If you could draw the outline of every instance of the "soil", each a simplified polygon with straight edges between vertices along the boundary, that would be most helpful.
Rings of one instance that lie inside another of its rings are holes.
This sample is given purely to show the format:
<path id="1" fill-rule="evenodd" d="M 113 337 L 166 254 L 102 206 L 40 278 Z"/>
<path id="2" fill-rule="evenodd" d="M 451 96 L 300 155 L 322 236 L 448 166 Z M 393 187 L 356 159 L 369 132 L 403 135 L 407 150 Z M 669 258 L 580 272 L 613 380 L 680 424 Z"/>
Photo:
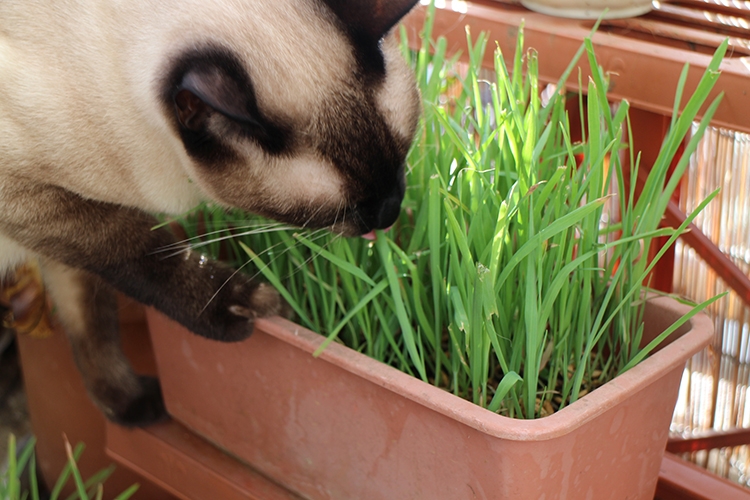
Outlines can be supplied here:
<path id="1" fill-rule="evenodd" d="M 18 355 L 13 332 L 4 329 L 0 325 L 0 471 L 7 458 L 8 435 L 15 434 L 17 442 L 22 441 L 30 434 L 31 429 L 22 380 Z"/>

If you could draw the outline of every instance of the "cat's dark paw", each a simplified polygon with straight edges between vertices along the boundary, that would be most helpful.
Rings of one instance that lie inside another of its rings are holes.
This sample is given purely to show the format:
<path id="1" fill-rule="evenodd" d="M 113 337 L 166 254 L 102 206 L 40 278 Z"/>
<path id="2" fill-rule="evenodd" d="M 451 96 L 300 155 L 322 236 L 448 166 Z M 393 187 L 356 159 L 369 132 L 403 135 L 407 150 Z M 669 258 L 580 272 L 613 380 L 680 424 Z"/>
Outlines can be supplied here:
<path id="1" fill-rule="evenodd" d="M 126 401 L 119 401 L 115 407 L 110 406 L 104 414 L 113 422 L 126 427 L 144 427 L 160 421 L 166 420 L 168 416 L 164 403 L 161 388 L 158 379 L 154 377 L 144 376 L 139 376 L 138 379 L 140 386 L 140 393 L 136 396 Z"/>
<path id="2" fill-rule="evenodd" d="M 288 314 L 288 306 L 277 291 L 272 286 L 265 283 L 251 283 L 247 284 L 234 286 L 227 309 L 229 316 L 224 336 L 220 340 L 228 342 L 239 341 L 246 338 L 253 332 L 255 318 Z"/>

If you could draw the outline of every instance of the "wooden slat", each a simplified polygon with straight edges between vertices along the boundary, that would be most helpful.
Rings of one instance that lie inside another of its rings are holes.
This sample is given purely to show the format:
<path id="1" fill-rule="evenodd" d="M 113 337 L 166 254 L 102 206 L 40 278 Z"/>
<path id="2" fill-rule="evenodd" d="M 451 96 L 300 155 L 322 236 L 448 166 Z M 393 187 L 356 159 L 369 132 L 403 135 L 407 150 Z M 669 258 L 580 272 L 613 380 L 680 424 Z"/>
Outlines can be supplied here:
<path id="1" fill-rule="evenodd" d="M 728 13 L 739 16 L 750 16 L 750 1 L 744 0 L 679 0 L 671 2 L 697 8 L 707 9 L 715 11 Z"/>
<path id="2" fill-rule="evenodd" d="M 658 17 L 690 24 L 694 26 L 700 26 L 710 29 L 714 29 L 726 33 L 730 33 L 742 37 L 747 35 L 750 22 L 743 17 L 725 13 L 717 12 L 707 9 L 699 9 L 687 7 L 661 2 L 654 2 L 654 10 L 651 16 Z"/>
<path id="3" fill-rule="evenodd" d="M 661 466 L 659 479 L 655 496 L 655 500 L 750 500 L 750 490 L 715 475 L 670 453 L 665 453 Z"/>
<path id="4" fill-rule="evenodd" d="M 142 475 L 172 494 L 185 500 L 301 500 L 300 498 L 229 456 L 191 432 L 175 421 L 169 421 L 142 429 L 126 429 L 111 423 L 107 423 L 107 454 L 120 464 Z"/>
<path id="5" fill-rule="evenodd" d="M 715 50 L 727 37 L 721 34 L 715 33 L 702 29 L 680 26 L 647 17 L 637 17 L 635 18 L 604 20 L 602 24 L 603 27 L 614 27 L 639 33 L 649 36 L 656 37 L 704 46 L 711 50 Z M 731 55 L 750 55 L 750 40 L 734 36 L 729 38 L 729 50 Z M 750 37 L 750 31 L 746 34 Z"/>
<path id="6" fill-rule="evenodd" d="M 740 446 L 750 444 L 750 428 L 736 428 L 725 431 L 708 431 L 695 436 L 685 437 L 670 437 L 666 448 L 668 452 L 675 453 L 687 453 L 702 450 L 719 449 L 719 448 Z"/>
<path id="7" fill-rule="evenodd" d="M 750 278 L 740 269 L 695 225 L 691 224 L 687 233 L 682 236 L 683 241 L 694 249 L 697 253 L 721 278 L 746 304 L 750 307 Z M 686 217 L 675 203 L 670 202 L 665 213 L 665 222 L 672 227 L 677 227 L 684 221 Z"/>

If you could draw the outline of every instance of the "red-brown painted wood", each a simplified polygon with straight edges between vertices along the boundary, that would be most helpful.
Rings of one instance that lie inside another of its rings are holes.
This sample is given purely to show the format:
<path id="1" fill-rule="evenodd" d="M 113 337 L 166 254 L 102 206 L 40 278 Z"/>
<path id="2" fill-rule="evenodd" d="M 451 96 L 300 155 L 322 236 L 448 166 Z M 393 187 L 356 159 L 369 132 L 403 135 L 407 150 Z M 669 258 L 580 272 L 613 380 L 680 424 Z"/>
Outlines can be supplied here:
<path id="1" fill-rule="evenodd" d="M 662 461 L 658 485 L 656 491 L 655 500 L 750 500 L 750 490 L 717 476 L 694 464 L 688 462 L 670 453 L 666 453 Z"/>

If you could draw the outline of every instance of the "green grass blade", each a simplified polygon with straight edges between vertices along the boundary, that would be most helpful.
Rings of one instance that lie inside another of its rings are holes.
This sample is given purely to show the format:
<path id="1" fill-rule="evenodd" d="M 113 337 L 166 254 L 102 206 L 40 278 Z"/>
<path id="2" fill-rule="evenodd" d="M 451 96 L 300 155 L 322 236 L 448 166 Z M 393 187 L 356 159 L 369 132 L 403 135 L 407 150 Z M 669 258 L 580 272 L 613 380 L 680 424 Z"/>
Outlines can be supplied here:
<path id="1" fill-rule="evenodd" d="M 86 480 L 84 484 L 84 487 L 88 495 L 83 498 L 89 498 L 96 493 L 92 493 L 109 478 L 115 470 L 115 465 L 110 465 L 110 466 L 101 470 Z M 76 491 L 69 496 L 66 500 L 75 500 L 81 498 L 78 491 Z"/>
<path id="2" fill-rule="evenodd" d="M 523 245 L 518 250 L 509 261 L 498 278 L 497 282 L 497 286 L 501 286 L 517 265 L 533 251 L 541 245 L 543 241 L 571 227 L 588 215 L 597 210 L 602 206 L 605 200 L 595 200 L 581 207 L 577 208 L 543 228 Z"/>
<path id="3" fill-rule="evenodd" d="M 63 469 L 50 494 L 50 500 L 57 500 L 63 488 L 67 482 L 72 472 L 72 466 L 80 457 L 85 447 L 82 443 L 78 443 L 72 451 L 71 455 L 72 459 L 69 459 Z"/>
<path id="4" fill-rule="evenodd" d="M 508 393 L 517 383 L 523 380 L 519 374 L 515 372 L 508 372 L 503 377 L 501 381 L 498 385 L 491 401 L 487 408 L 489 410 L 493 412 L 497 412 Z"/>
<path id="5" fill-rule="evenodd" d="M 730 292 L 724 292 L 705 301 L 692 308 L 689 312 L 685 314 L 672 324 L 646 346 L 639 351 L 622 369 L 620 373 L 623 373 L 633 367 L 644 359 L 667 338 L 684 324 L 706 308 L 718 300 L 725 297 Z"/>
<path id="6" fill-rule="evenodd" d="M 375 282 L 360 268 L 353 264 L 335 255 L 329 251 L 314 243 L 301 234 L 296 233 L 293 235 L 296 240 L 312 250 L 316 254 L 328 260 L 329 261 L 340 270 L 351 274 L 371 286 L 376 286 Z"/>
<path id="7" fill-rule="evenodd" d="M 241 247 L 255 264 L 263 275 L 274 287 L 300 318 L 308 324 L 312 324 L 305 311 L 294 297 L 283 284 L 277 274 L 273 273 L 265 262 L 243 242 L 239 242 Z"/>
<path id="8" fill-rule="evenodd" d="M 385 267 L 386 274 L 393 299 L 395 307 L 395 312 L 402 330 L 402 335 L 410 357 L 423 381 L 427 381 L 427 376 L 425 368 L 422 362 L 422 357 L 417 347 L 416 338 L 411 322 L 406 313 L 399 283 L 395 270 L 392 253 L 389 248 L 386 239 L 386 234 L 382 231 L 376 231 L 376 237 L 375 246 Z"/>
<path id="9" fill-rule="evenodd" d="M 32 454 L 29 465 L 29 470 L 28 474 L 30 487 L 31 496 L 32 500 L 40 500 L 39 490 L 39 486 L 37 478 L 37 472 L 36 459 L 35 454 Z"/>
<path id="10" fill-rule="evenodd" d="M 116 497 L 115 498 L 114 500 L 127 500 L 135 494 L 138 490 L 140 486 L 139 484 L 133 484 L 128 488 Z"/>
<path id="11" fill-rule="evenodd" d="M 82 500 L 88 500 L 88 497 L 85 485 L 77 465 L 78 458 L 74 458 L 72 447 L 66 438 L 65 443 L 64 443 L 69 466 L 74 482 L 78 496 Z"/>
<path id="12" fill-rule="evenodd" d="M 370 302 L 384 291 L 389 285 L 388 281 L 384 280 L 379 283 L 353 307 L 349 310 L 342 320 L 329 332 L 325 340 L 316 350 L 313 354 L 313 356 L 318 357 L 332 341 L 336 339 L 339 333 L 359 311 L 366 307 Z"/>
<path id="13" fill-rule="evenodd" d="M 18 468 L 17 457 L 16 440 L 14 435 L 10 434 L 8 438 L 8 452 L 7 456 L 8 462 L 8 466 L 7 479 L 8 477 L 7 492 L 8 498 L 14 500 L 18 498 L 20 494 L 19 469 Z"/>

